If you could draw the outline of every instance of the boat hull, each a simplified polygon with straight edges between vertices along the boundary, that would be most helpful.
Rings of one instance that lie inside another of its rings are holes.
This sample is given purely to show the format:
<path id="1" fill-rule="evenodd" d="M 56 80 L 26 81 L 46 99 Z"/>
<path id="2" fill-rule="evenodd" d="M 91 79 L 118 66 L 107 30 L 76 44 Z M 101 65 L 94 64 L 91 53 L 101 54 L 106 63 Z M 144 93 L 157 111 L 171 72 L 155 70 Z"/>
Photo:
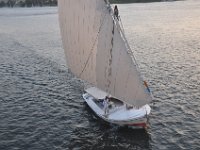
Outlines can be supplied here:
<path id="1" fill-rule="evenodd" d="M 150 113 L 150 111 L 151 109 L 149 105 L 142 106 L 144 107 L 140 109 L 127 109 L 125 105 L 123 105 L 110 112 L 110 114 L 106 115 L 105 114 L 104 109 L 99 107 L 96 103 L 96 99 L 92 96 L 86 93 L 82 95 L 85 101 L 88 105 L 94 112 L 96 115 L 105 121 L 109 123 L 114 124 L 121 126 L 129 126 L 137 129 L 146 128 L 148 123 L 148 116 Z M 145 110 L 146 112 L 143 111 Z"/>

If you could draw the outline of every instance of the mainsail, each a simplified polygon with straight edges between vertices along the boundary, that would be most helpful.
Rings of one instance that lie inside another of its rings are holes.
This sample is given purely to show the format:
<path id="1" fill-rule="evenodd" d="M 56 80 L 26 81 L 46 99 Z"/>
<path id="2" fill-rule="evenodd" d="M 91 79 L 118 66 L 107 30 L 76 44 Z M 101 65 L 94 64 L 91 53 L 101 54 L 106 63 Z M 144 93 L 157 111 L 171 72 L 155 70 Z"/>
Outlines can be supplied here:
<path id="1" fill-rule="evenodd" d="M 65 51 L 66 56 L 67 64 L 71 71 L 78 77 L 92 84 L 100 89 L 125 102 L 125 103 L 140 107 L 150 102 L 151 98 L 150 94 L 147 89 L 146 89 L 135 64 L 129 54 L 130 49 L 129 48 L 117 20 L 114 19 L 109 3 L 105 0 L 58 0 L 60 25 L 63 44 Z"/>

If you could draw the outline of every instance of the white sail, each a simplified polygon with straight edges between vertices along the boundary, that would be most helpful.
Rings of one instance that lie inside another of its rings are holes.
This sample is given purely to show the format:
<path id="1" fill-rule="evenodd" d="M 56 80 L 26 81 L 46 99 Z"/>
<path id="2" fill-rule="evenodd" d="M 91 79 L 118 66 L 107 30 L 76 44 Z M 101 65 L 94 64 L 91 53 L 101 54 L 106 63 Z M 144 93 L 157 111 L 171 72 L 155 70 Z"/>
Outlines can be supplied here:
<path id="1" fill-rule="evenodd" d="M 59 8 L 60 23 L 62 38 L 67 60 L 68 66 L 75 75 L 83 79 L 96 86 L 102 90 L 123 101 L 129 104 L 140 107 L 150 102 L 151 98 L 144 85 L 141 79 L 136 67 L 127 51 L 128 47 L 126 41 L 123 36 L 120 29 L 119 25 L 117 25 L 117 21 L 113 19 L 112 12 L 110 12 L 105 0 L 58 0 Z"/>
<path id="2" fill-rule="evenodd" d="M 100 2 L 95 0 L 58 0 L 59 12 L 59 16 L 61 31 L 64 49 L 65 49 L 67 64 L 71 71 L 77 76 L 95 85 L 96 83 L 96 64 L 97 40 L 97 36 L 99 29 L 102 16 L 102 13 L 106 13 L 101 9 L 105 9 L 104 1 Z"/>

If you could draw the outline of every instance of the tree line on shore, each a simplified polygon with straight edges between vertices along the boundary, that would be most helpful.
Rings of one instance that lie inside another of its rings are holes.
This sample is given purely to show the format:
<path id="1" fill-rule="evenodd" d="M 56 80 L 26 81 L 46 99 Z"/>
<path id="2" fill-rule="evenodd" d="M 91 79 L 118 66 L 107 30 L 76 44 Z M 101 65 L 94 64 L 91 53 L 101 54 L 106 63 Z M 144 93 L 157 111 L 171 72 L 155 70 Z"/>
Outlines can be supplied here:
<path id="1" fill-rule="evenodd" d="M 39 7 L 46 6 L 57 6 L 57 0 L 10 0 L 6 1 L 1 1 L 0 3 L 0 7 L 34 7 L 41 6 Z"/>
<path id="2" fill-rule="evenodd" d="M 1 0 L 3 1 L 0 0 L 0 7 L 34 7 L 41 6 L 39 7 L 46 6 L 57 6 L 57 0 L 9 0 L 5 1 L 7 0 Z M 110 0 L 111 3 L 131 3 L 148 2 L 152 2 L 169 1 L 176 1 L 174 0 Z"/>

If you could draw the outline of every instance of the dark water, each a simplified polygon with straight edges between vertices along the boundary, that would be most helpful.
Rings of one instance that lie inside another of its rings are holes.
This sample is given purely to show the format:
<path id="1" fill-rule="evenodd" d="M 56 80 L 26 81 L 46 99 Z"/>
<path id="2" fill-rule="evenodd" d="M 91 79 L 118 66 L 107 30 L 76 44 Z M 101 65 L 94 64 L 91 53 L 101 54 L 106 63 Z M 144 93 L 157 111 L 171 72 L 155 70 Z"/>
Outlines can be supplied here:
<path id="1" fill-rule="evenodd" d="M 119 5 L 121 15 L 127 36 L 136 55 L 142 72 L 145 78 L 150 82 L 150 86 L 154 94 L 154 101 L 151 105 L 152 109 L 152 113 L 149 120 L 150 124 L 147 131 L 141 130 L 135 130 L 109 125 L 96 117 L 83 101 L 81 97 L 83 90 L 82 82 L 69 73 L 66 66 L 59 31 L 57 12 L 57 8 L 34 8 L 24 9 L 20 8 L 10 9 L 0 9 L 0 150 L 23 149 L 32 149 L 36 150 L 51 149 L 72 149 L 77 150 L 110 149 L 108 150 L 123 149 L 149 150 L 166 149 L 170 150 L 177 149 L 200 149 L 200 103 L 200 18 L 200 3 L 193 1 L 185 2 L 165 3 L 141 4 Z"/>

